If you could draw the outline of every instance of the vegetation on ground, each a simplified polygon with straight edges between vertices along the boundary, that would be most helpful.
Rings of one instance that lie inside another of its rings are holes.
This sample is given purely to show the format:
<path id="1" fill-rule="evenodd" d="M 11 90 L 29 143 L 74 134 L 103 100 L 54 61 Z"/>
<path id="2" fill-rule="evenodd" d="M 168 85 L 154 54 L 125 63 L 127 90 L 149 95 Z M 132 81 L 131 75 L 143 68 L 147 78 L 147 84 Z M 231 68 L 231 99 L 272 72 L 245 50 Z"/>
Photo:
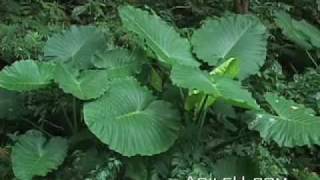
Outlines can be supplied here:
<path id="1" fill-rule="evenodd" d="M 211 0 L 174 0 L 170 1 L 152 0 L 1 0 L 0 5 L 0 179 L 31 180 L 35 179 L 70 180 L 171 180 L 220 179 L 232 177 L 288 179 L 299 180 L 320 180 L 320 0 L 287 1 Z"/>

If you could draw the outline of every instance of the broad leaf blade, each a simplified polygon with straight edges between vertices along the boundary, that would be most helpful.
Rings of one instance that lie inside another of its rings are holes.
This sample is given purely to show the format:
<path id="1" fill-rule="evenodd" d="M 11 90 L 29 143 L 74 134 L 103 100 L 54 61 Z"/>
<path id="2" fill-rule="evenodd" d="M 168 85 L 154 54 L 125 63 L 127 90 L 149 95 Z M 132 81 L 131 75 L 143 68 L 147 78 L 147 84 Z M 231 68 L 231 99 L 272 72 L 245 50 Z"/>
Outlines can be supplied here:
<path id="1" fill-rule="evenodd" d="M 16 144 L 13 146 L 11 155 L 13 170 L 16 177 L 23 180 L 31 180 L 35 176 L 44 176 L 53 170 L 57 169 L 58 166 L 62 164 L 63 161 L 67 154 L 68 145 L 66 140 L 60 137 L 54 137 L 48 140 L 43 136 L 41 132 L 32 130 L 25 134 L 20 136 Z"/>
<path id="2" fill-rule="evenodd" d="M 81 68 L 86 68 L 92 65 L 91 61 L 94 54 L 99 51 L 103 51 L 106 47 L 105 38 L 102 32 L 99 31 L 96 27 L 90 26 L 81 26 L 79 27 L 73 26 L 62 34 L 57 34 L 52 37 L 48 40 L 44 49 L 44 55 L 48 57 L 52 57 L 64 62 L 70 62 L 75 65 Z"/>
<path id="3" fill-rule="evenodd" d="M 99 97 L 108 89 L 109 85 L 109 81 L 107 71 L 103 70 L 87 70 L 80 72 L 77 70 L 68 67 L 61 64 L 60 64 L 56 66 L 55 76 L 55 80 L 59 85 L 60 88 L 66 93 L 70 93 L 76 97 L 82 100 L 86 100 L 98 98 Z"/>
<path id="4" fill-rule="evenodd" d="M 271 139 L 278 143 L 280 147 L 281 146 L 290 147 L 308 145 L 316 144 L 320 144 L 320 132 L 318 127 L 320 126 L 320 118 L 315 115 L 314 111 L 310 109 L 296 103 L 292 101 L 276 95 L 272 93 L 267 93 L 265 97 L 267 101 L 272 107 L 276 112 L 278 116 L 265 113 L 261 113 L 257 114 L 255 119 L 249 125 L 250 128 L 259 131 L 261 136 L 262 137 L 267 140 Z"/>
<path id="5" fill-rule="evenodd" d="M 216 77 L 215 79 L 215 83 L 220 95 L 219 96 L 218 98 L 230 104 L 240 107 L 250 109 L 259 109 L 259 107 L 249 91 L 243 87 L 239 81 L 236 81 L 229 78 L 220 77 Z"/>
<path id="6" fill-rule="evenodd" d="M 93 102 L 86 103 L 84 107 L 84 116 L 85 122 L 91 131 L 103 142 L 109 145 L 110 148 L 126 156 L 143 155 L 151 155 L 160 153 L 166 151 L 175 142 L 179 128 L 179 122 L 178 124 L 179 115 L 169 103 L 160 100 L 156 100 L 148 90 L 140 86 L 138 82 L 130 78 L 114 81 L 110 90 L 101 98 Z"/>
<path id="7" fill-rule="evenodd" d="M 187 88 L 191 90 L 195 90 L 194 89 L 202 91 L 208 94 L 211 94 L 217 91 L 214 83 L 212 81 L 207 73 L 201 71 L 199 68 L 187 66 L 178 65 L 174 65 L 172 69 L 171 74 L 171 79 L 173 83 L 180 87 Z"/>
<path id="8" fill-rule="evenodd" d="M 19 91 L 25 91 L 34 90 L 38 89 L 43 88 L 50 84 L 53 79 L 53 74 L 55 67 L 53 64 L 33 61 L 34 60 L 26 60 L 22 61 L 18 61 L 14 63 L 10 66 L 4 68 L 0 73 L 0 87 L 10 90 Z"/>
<path id="9" fill-rule="evenodd" d="M 209 95 L 210 103 L 211 104 L 217 99 L 221 99 L 225 101 L 230 104 L 240 107 L 252 109 L 259 109 L 259 107 L 256 103 L 250 92 L 242 87 L 240 82 L 231 79 L 227 77 L 219 76 L 210 76 L 206 73 L 201 71 L 200 69 L 187 66 L 175 66 L 172 68 L 171 77 L 173 83 L 180 87 L 187 88 L 191 90 L 198 90 L 205 93 Z M 195 100 L 197 99 L 201 101 L 205 95 L 201 93 Z M 192 104 L 197 104 L 196 102 L 192 102 Z"/>
<path id="10" fill-rule="evenodd" d="M 141 42 L 145 42 L 145 44 L 154 54 L 160 61 L 173 65 L 174 64 L 179 64 L 191 66 L 198 66 L 199 64 L 193 57 L 191 52 L 191 48 L 190 44 L 187 39 L 183 38 L 170 26 L 158 16 L 155 14 L 151 14 L 145 11 L 135 8 L 131 6 L 124 6 L 119 9 L 119 14 L 124 26 L 127 30 L 132 32 L 136 34 Z"/>
<path id="11" fill-rule="evenodd" d="M 320 48 L 320 30 L 310 24 L 304 20 L 298 21 L 290 17 L 291 16 L 283 11 L 276 11 L 275 14 L 275 21 L 280 28 L 282 29 L 282 33 L 286 36 L 292 41 L 301 47 L 308 50 L 314 48 L 312 47 Z"/>
<path id="12" fill-rule="evenodd" d="M 140 50 L 136 49 L 131 52 L 126 49 L 122 49 L 118 48 L 120 49 L 114 49 L 98 53 L 96 55 L 94 59 L 93 63 L 97 68 L 102 69 L 106 69 L 110 73 L 109 75 L 118 77 L 121 76 L 128 76 L 133 75 L 139 72 L 140 72 L 141 68 L 142 62 L 145 58 L 143 53 Z"/>
<path id="13" fill-rule="evenodd" d="M 218 65 L 230 58 L 235 58 L 239 60 L 241 69 L 239 77 L 241 80 L 251 75 L 257 73 L 262 65 L 263 65 L 266 58 L 266 47 L 267 43 L 266 34 L 266 28 L 255 17 L 240 15 L 231 15 L 233 16 L 223 17 L 218 20 L 207 20 L 203 26 L 199 30 L 195 31 L 192 37 L 192 43 L 194 47 L 194 51 L 198 57 L 212 65 Z"/>

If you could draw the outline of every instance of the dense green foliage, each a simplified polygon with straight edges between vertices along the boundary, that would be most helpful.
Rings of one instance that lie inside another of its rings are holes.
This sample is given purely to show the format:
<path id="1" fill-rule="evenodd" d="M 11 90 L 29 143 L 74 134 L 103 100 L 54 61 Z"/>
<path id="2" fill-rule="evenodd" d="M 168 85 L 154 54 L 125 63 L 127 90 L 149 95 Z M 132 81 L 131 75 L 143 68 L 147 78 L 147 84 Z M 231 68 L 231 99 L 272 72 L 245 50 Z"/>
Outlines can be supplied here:
<path id="1" fill-rule="evenodd" d="M 286 1 L 208 0 L 175 0 L 171 1 L 149 0 L 74 0 L 70 1 L 50 0 L 2 0 L 0 7 L 0 179 L 30 180 L 34 179 L 135 180 L 169 180 L 219 179 L 244 176 L 248 179 L 259 178 L 273 178 L 305 180 L 320 180 L 320 69 L 320 0 Z"/>

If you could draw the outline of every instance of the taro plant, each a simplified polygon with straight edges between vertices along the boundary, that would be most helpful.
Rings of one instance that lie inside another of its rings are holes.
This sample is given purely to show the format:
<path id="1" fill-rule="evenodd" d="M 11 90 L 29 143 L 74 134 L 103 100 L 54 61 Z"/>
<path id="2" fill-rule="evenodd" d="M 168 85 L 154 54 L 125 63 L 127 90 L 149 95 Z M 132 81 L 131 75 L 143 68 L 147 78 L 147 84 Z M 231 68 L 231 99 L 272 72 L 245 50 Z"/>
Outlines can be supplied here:
<path id="1" fill-rule="evenodd" d="M 4 68 L 0 73 L 0 87 L 11 91 L 25 92 L 48 88 L 54 83 L 67 94 L 71 95 L 81 103 L 83 107 L 81 111 L 85 125 L 97 138 L 111 149 L 125 156 L 150 156 L 167 151 L 175 142 L 183 125 L 182 111 L 172 103 L 161 99 L 144 80 L 139 74 L 149 75 L 150 71 L 142 72 L 147 67 L 156 66 L 168 80 L 164 82 L 179 89 L 184 93 L 186 109 L 197 111 L 197 122 L 200 126 L 199 133 L 205 123 L 207 107 L 214 106 L 216 102 L 222 102 L 240 108 L 253 111 L 257 119 L 250 123 L 250 128 L 260 131 L 261 136 L 266 139 L 272 139 L 282 146 L 292 146 L 319 144 L 320 135 L 315 129 L 319 122 L 319 118 L 315 116 L 314 112 L 295 103 L 273 94 L 267 94 L 266 99 L 278 115 L 273 115 L 262 110 L 250 93 L 242 84 L 242 80 L 251 75 L 258 73 L 266 58 L 267 35 L 266 28 L 256 17 L 249 15 L 231 15 L 217 19 L 207 19 L 201 28 L 195 30 L 190 40 L 181 36 L 176 28 L 164 21 L 156 14 L 130 6 L 122 6 L 118 10 L 123 26 L 128 32 L 130 39 L 127 47 L 109 47 L 107 37 L 97 28 L 93 26 L 73 26 L 62 33 L 57 34 L 49 38 L 44 49 L 44 60 L 24 60 L 18 61 Z M 61 165 L 67 153 L 68 142 L 65 138 L 57 137 L 46 137 L 39 131 L 31 130 L 20 136 L 13 148 L 11 156 L 14 173 L 19 179 L 31 179 L 35 176 L 44 176 Z M 83 123 L 80 118 L 72 123 Z"/>
<path id="2" fill-rule="evenodd" d="M 303 20 L 298 21 L 290 17 L 290 15 L 285 12 L 281 11 L 277 11 L 273 14 L 275 14 L 275 20 L 276 24 L 280 27 L 284 35 L 286 35 L 288 39 L 294 42 L 302 48 L 309 50 L 315 48 L 320 48 L 320 30 L 318 29 L 314 26 L 308 23 L 307 21 Z"/>

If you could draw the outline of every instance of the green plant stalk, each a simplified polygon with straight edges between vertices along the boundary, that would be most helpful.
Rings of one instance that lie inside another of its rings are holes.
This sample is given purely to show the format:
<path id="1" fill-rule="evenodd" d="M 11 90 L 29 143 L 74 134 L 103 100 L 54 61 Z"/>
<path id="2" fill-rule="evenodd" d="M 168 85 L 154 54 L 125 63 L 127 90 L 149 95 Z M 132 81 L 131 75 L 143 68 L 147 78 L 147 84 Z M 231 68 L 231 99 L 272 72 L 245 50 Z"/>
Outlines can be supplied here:
<path id="1" fill-rule="evenodd" d="M 202 100 L 201 106 L 200 107 L 198 120 L 199 122 L 199 127 L 198 138 L 200 139 L 202 132 L 202 131 L 205 121 L 207 113 L 207 105 L 206 107 L 207 100 L 209 96 L 207 94 Z"/>
<path id="2" fill-rule="evenodd" d="M 308 50 L 306 50 L 306 54 L 307 54 L 309 58 L 318 70 L 319 66 L 316 62 L 316 61 L 313 57 Z"/>
<path id="3" fill-rule="evenodd" d="M 23 120 L 31 125 L 35 128 L 42 132 L 43 133 L 49 136 L 49 137 L 53 137 L 53 135 L 47 131 L 37 125 L 31 121 L 25 118 L 23 118 Z"/>
<path id="4" fill-rule="evenodd" d="M 73 111 L 73 120 L 74 132 L 78 132 L 78 128 L 77 113 L 77 101 L 75 97 L 73 97 L 73 103 L 72 101 Z"/>
<path id="5" fill-rule="evenodd" d="M 75 134 L 75 132 L 73 124 L 65 109 L 63 105 L 61 105 L 61 108 L 66 121 L 68 125 L 72 132 L 72 134 Z"/>

